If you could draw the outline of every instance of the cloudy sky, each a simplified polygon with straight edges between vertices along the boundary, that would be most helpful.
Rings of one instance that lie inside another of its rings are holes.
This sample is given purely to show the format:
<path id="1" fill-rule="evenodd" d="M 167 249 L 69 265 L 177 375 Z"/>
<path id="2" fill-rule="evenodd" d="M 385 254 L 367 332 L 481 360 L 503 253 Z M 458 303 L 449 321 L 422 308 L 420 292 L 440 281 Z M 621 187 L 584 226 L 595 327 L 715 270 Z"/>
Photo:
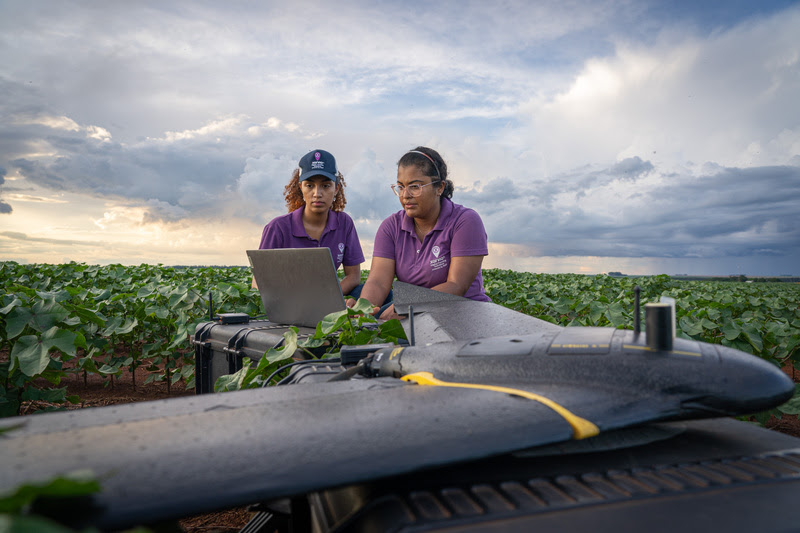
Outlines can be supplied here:
<path id="1" fill-rule="evenodd" d="M 539 272 L 800 275 L 800 2 L 732 0 L 716 2 L 627 0 L 392 2 L 370 0 L 331 2 L 0 1 L 0 260 L 58 263 L 72 260 L 95 264 L 246 265 L 245 249 L 257 247 L 264 222 L 286 211 L 281 192 L 300 156 L 319 147 L 333 152 L 347 181 L 347 210 L 355 220 L 368 261 L 377 224 L 400 206 L 390 189 L 400 155 L 419 144 L 436 148 L 447 160 L 456 189 L 453 200 L 477 210 L 486 225 L 491 250 L 483 266 Z"/>

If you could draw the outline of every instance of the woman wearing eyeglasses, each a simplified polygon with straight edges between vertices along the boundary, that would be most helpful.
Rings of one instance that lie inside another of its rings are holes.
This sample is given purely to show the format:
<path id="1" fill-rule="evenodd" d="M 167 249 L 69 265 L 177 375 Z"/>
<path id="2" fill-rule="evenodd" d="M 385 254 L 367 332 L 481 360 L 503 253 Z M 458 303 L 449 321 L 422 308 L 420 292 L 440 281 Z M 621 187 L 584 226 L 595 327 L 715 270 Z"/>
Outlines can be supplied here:
<path id="1" fill-rule="evenodd" d="M 403 155 L 398 162 L 397 183 L 391 186 L 404 208 L 383 221 L 376 234 L 371 269 L 360 296 L 372 302 L 382 302 L 389 293 L 394 277 L 404 282 L 481 301 L 490 301 L 484 291 L 481 270 L 483 258 L 488 254 L 487 237 L 482 221 L 475 211 L 452 202 L 453 184 L 447 177 L 447 165 L 435 150 L 425 147 L 418 147 Z M 391 305 L 380 313 L 381 319 L 398 318 Z"/>

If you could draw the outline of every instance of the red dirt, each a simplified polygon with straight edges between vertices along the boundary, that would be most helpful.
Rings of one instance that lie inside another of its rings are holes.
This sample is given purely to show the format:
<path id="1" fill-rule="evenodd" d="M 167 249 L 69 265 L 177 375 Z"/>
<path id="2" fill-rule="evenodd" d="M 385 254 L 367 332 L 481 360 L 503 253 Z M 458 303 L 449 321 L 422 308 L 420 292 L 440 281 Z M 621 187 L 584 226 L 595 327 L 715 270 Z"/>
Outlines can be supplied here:
<path id="1" fill-rule="evenodd" d="M 96 375 L 87 375 L 85 384 L 83 375 L 71 374 L 63 380 L 60 386 L 67 386 L 67 395 L 77 395 L 82 399 L 81 403 L 76 405 L 66 405 L 67 409 L 110 405 L 161 399 L 195 394 L 194 389 L 186 390 L 182 381 L 171 386 L 169 392 L 166 382 L 154 382 L 144 385 L 149 372 L 144 368 L 138 368 L 136 374 L 136 390 L 134 390 L 130 372 L 126 371 L 120 377 L 115 378 L 112 386 L 109 380 Z M 192 516 L 179 521 L 180 528 L 187 533 L 221 533 L 236 532 L 245 526 L 252 514 L 244 507 L 221 512 Z M 767 428 L 800 438 L 800 419 L 796 416 L 784 415 L 781 419 L 772 418 L 766 423 Z M 28 402 L 22 405 L 21 412 L 25 414 L 44 407 L 39 401 L 37 406 Z M 796 382 L 800 382 L 800 373 L 795 373 L 790 366 L 783 369 Z M 0 354 L 0 362 L 7 361 L 7 354 Z"/>

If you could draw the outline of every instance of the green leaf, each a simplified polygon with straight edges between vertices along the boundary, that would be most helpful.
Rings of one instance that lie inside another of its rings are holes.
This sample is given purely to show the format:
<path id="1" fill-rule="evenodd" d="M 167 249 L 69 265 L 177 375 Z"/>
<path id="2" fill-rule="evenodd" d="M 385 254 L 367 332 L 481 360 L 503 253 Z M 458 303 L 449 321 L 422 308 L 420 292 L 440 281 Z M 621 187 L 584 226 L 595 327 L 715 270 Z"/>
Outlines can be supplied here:
<path id="1" fill-rule="evenodd" d="M 682 332 L 687 335 L 691 337 L 697 336 L 703 334 L 703 329 L 701 321 L 694 321 L 687 316 L 682 316 L 678 322 L 679 327 Z"/>
<path id="2" fill-rule="evenodd" d="M 351 344 L 358 345 L 371 344 L 373 340 L 377 337 L 377 331 L 366 329 L 360 329 L 351 340 Z"/>
<path id="3" fill-rule="evenodd" d="M 223 283 L 218 284 L 217 289 L 223 293 L 234 298 L 240 297 L 240 293 L 238 289 L 234 286 L 228 283 L 223 282 Z"/>
<path id="4" fill-rule="evenodd" d="M 792 398 L 777 408 L 781 413 L 789 415 L 800 415 L 800 384 L 796 384 L 794 394 Z"/>
<path id="5" fill-rule="evenodd" d="M 32 308 L 33 317 L 33 321 L 30 325 L 39 331 L 44 331 L 49 329 L 62 320 L 69 316 L 69 312 L 61 305 L 54 300 L 47 301 L 43 300 L 35 303 Z"/>
<path id="6" fill-rule="evenodd" d="M 46 482 L 38 483 L 24 484 L 16 488 L 14 492 L 0 499 L 0 513 L 18 513 L 28 507 L 38 498 L 43 496 L 64 498 L 90 495 L 100 491 L 100 485 L 91 471 L 85 470 L 80 470 L 56 477 Z"/>
<path id="7" fill-rule="evenodd" d="M 298 341 L 298 345 L 300 348 L 311 349 L 317 348 L 324 345 L 328 341 L 323 337 L 317 338 L 316 336 L 312 336 Z"/>
<path id="8" fill-rule="evenodd" d="M 22 307 L 15 307 L 8 315 L 6 319 L 6 335 L 8 339 L 12 339 L 18 336 L 32 320 L 33 315 L 29 308 Z"/>
<path id="9" fill-rule="evenodd" d="M 115 329 L 114 333 L 118 335 L 124 335 L 130 333 L 138 324 L 138 320 L 135 318 L 126 318 L 125 323 Z"/>
<path id="10" fill-rule="evenodd" d="M 722 328 L 722 332 L 726 340 L 732 341 L 738 338 L 742 330 L 740 326 L 734 322 L 731 321 L 724 324 Z"/>
<path id="11" fill-rule="evenodd" d="M 324 335 L 329 335 L 338 330 L 349 320 L 349 314 L 347 310 L 327 314 L 319 324 L 319 328 Z"/>
<path id="12" fill-rule="evenodd" d="M 378 325 L 379 336 L 386 338 L 398 339 L 398 338 L 407 340 L 405 332 L 399 320 L 395 319 L 391 319 Z"/>
<path id="13" fill-rule="evenodd" d="M 70 304 L 64 306 L 74 315 L 80 319 L 82 323 L 92 323 L 100 327 L 104 327 L 105 322 L 96 312 L 86 308 Z"/>
<path id="14" fill-rule="evenodd" d="M 115 365 L 104 364 L 96 371 L 100 374 L 105 375 L 118 375 L 121 373 L 121 369 Z"/>
<path id="15" fill-rule="evenodd" d="M 214 391 L 217 392 L 240 390 L 243 382 L 249 370 L 252 363 L 251 359 L 244 357 L 242 364 L 242 368 L 234 374 L 220 376 L 216 381 L 214 387 Z"/>
<path id="16" fill-rule="evenodd" d="M 43 300 L 52 300 L 60 303 L 64 302 L 69 301 L 72 297 L 69 291 L 63 289 L 58 291 L 37 291 L 37 295 Z"/>
<path id="17" fill-rule="evenodd" d="M 14 297 L 10 303 L 4 307 L 0 308 L 0 314 L 5 315 L 9 313 L 14 307 L 25 305 L 19 298 Z"/>
<path id="18" fill-rule="evenodd" d="M 626 325 L 628 321 L 625 316 L 626 308 L 620 302 L 616 301 L 609 304 L 605 313 L 606 317 L 612 326 L 617 327 Z"/>
<path id="19" fill-rule="evenodd" d="M 146 299 L 150 297 L 158 291 L 153 283 L 148 283 L 138 289 L 136 293 L 136 297 L 140 299 Z"/>
<path id="20" fill-rule="evenodd" d="M 369 301 L 364 298 L 359 298 L 351 309 L 357 314 L 371 315 L 374 307 Z"/>
<path id="21" fill-rule="evenodd" d="M 754 349 L 756 353 L 760 353 L 763 349 L 763 343 L 762 338 L 759 332 L 754 325 L 748 323 L 742 326 L 742 333 L 744 337 L 750 344 Z"/>
<path id="22" fill-rule="evenodd" d="M 574 300 L 565 297 L 561 297 L 552 307 L 560 314 L 568 314 L 575 302 Z"/>
<path id="23" fill-rule="evenodd" d="M 298 348 L 297 333 L 298 329 L 295 327 L 291 327 L 288 331 L 284 332 L 284 340 L 283 345 L 277 348 L 273 347 L 267 350 L 259 363 L 258 368 L 263 369 L 266 364 L 264 363 L 273 363 L 285 360 L 290 359 L 297 349 Z"/>
<path id="24" fill-rule="evenodd" d="M 28 387 L 23 392 L 21 398 L 24 401 L 43 401 L 51 403 L 63 403 L 66 399 L 66 387 L 54 389 L 39 389 L 35 387 Z"/>
<path id="25" fill-rule="evenodd" d="M 18 365 L 21 371 L 26 375 L 31 377 L 42 373 L 47 367 L 50 361 L 49 352 L 54 348 L 71 355 L 75 355 L 75 343 L 76 335 L 69 331 L 60 329 L 54 326 L 38 337 L 31 335 L 24 336 L 17 340 L 12 349 L 10 371 Z"/>
<path id="26" fill-rule="evenodd" d="M 590 310 L 589 317 L 591 325 L 598 325 L 598 322 L 605 312 L 607 305 L 596 301 L 592 301 L 590 305 Z"/>

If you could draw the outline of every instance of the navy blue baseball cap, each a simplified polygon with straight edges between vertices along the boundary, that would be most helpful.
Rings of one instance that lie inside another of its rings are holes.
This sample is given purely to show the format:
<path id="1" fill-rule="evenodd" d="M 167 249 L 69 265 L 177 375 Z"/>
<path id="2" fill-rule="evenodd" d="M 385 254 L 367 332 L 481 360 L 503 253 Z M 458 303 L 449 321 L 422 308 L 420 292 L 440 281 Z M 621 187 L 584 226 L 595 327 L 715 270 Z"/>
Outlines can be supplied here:
<path id="1" fill-rule="evenodd" d="M 334 156 L 328 152 L 323 150 L 315 150 L 308 153 L 300 159 L 299 165 L 301 174 L 298 180 L 303 181 L 315 176 L 322 176 L 335 182 L 338 182 L 337 175 L 336 162 Z"/>

